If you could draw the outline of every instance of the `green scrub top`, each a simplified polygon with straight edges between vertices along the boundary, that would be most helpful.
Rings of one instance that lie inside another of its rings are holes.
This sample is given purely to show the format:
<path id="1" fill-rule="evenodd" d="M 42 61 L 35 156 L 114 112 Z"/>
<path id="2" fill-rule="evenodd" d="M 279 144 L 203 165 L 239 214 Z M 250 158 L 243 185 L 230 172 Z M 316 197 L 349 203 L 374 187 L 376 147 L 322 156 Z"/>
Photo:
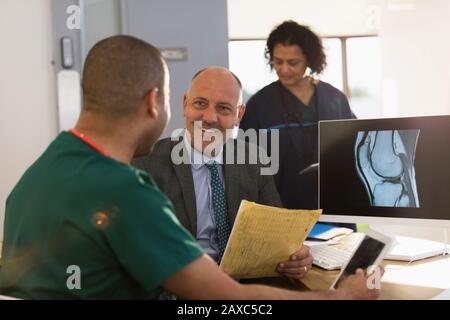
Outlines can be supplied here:
<path id="1" fill-rule="evenodd" d="M 203 254 L 195 239 L 182 227 L 175 216 L 172 204 L 159 190 L 150 176 L 145 172 L 102 155 L 78 138 L 67 132 L 62 132 L 50 145 L 40 158 L 27 170 L 9 196 L 6 203 L 2 265 L 0 271 L 0 294 L 22 298 L 41 299 L 101 298 L 124 299 L 156 298 L 161 293 L 161 286 L 168 278 Z"/>

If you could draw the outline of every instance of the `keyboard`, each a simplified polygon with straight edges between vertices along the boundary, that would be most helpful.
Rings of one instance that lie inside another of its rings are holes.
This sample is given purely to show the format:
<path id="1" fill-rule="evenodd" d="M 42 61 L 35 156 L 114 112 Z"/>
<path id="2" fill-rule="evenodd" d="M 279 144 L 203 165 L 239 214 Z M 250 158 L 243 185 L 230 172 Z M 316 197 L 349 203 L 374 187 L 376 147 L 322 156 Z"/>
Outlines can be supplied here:
<path id="1" fill-rule="evenodd" d="M 313 264 L 327 270 L 334 270 L 341 269 L 346 262 L 350 259 L 353 254 L 352 251 L 343 250 L 335 247 L 336 246 L 322 245 L 311 246 L 311 253 L 313 257 Z"/>
<path id="2" fill-rule="evenodd" d="M 333 245 L 327 244 L 310 246 L 313 259 L 313 264 L 327 270 L 334 270 L 341 269 L 345 263 L 349 260 L 356 250 L 365 235 L 361 233 L 353 233 L 339 239 L 336 244 Z"/>

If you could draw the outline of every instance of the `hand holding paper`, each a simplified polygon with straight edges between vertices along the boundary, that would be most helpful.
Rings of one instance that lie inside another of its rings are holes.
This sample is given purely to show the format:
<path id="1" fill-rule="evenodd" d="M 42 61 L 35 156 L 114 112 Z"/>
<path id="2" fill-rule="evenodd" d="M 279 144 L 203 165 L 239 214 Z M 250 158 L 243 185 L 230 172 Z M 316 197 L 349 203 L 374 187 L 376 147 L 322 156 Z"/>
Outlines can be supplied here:
<path id="1" fill-rule="evenodd" d="M 300 248 L 309 233 L 319 218 L 322 210 L 300 210 L 284 209 L 256 204 L 243 200 L 239 209 L 220 267 L 225 272 L 235 278 L 254 278 L 280 276 L 276 269 L 278 263 L 289 259 L 290 255 Z"/>

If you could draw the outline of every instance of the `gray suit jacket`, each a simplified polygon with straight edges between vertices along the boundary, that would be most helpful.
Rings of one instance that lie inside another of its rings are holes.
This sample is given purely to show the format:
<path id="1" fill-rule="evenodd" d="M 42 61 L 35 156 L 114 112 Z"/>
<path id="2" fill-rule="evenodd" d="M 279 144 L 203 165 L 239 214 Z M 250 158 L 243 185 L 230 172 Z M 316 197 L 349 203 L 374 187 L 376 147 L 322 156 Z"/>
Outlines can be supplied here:
<path id="1" fill-rule="evenodd" d="M 175 208 L 176 214 L 183 226 L 195 237 L 197 232 L 197 214 L 195 192 L 193 178 L 190 164 L 174 164 L 171 160 L 171 156 L 172 150 L 176 144 L 184 142 L 180 141 L 171 141 L 169 137 L 157 142 L 151 154 L 133 160 L 132 165 L 144 170 L 150 174 L 154 179 L 161 191 L 165 193 L 172 202 Z M 282 207 L 281 201 L 273 180 L 273 176 L 260 175 L 261 164 L 235 164 L 226 164 L 224 160 L 223 169 L 228 210 L 228 217 L 231 225 L 233 224 L 241 201 L 243 199 L 261 204 Z M 234 157 L 236 160 L 237 148 L 248 150 L 248 144 L 238 140 L 231 140 L 227 143 L 233 143 Z M 224 148 L 224 159 L 226 159 L 226 148 Z M 186 155 L 185 149 L 183 154 Z"/>

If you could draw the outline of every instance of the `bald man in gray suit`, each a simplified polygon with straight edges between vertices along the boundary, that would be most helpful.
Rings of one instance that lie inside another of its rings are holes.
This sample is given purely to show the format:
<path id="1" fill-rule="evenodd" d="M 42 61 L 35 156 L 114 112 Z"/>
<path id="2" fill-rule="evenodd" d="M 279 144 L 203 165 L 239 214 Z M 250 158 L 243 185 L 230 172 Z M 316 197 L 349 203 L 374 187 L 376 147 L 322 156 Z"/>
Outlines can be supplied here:
<path id="1" fill-rule="evenodd" d="M 281 201 L 271 175 L 261 175 L 262 164 L 236 164 L 236 156 L 240 151 L 248 155 L 250 145 L 243 141 L 229 138 L 229 130 L 237 126 L 245 111 L 245 106 L 242 102 L 242 87 L 238 78 L 225 68 L 211 67 L 199 71 L 194 77 L 190 86 L 183 99 L 183 112 L 185 120 L 185 130 L 175 142 L 168 138 L 158 141 L 150 155 L 135 159 L 133 165 L 146 171 L 153 177 L 159 187 L 173 203 L 178 218 L 182 224 L 197 240 L 205 251 L 218 263 L 221 258 L 220 236 L 229 231 L 233 224 L 242 199 L 266 205 L 281 207 Z M 312 259 L 309 248 L 305 246 L 292 254 L 287 261 L 280 262 L 277 270 L 283 275 L 296 279 L 303 277 L 311 267 Z M 226 218 L 229 228 L 224 230 L 217 226 L 217 209 L 214 205 L 211 183 L 215 179 L 222 184 L 225 196 Z M 203 137 L 211 131 L 220 132 L 224 138 L 224 143 L 218 143 L 213 152 L 208 154 L 207 150 L 213 142 Z M 217 171 L 211 171 L 205 163 L 216 163 Z M 175 163 L 173 156 L 179 154 L 183 158 L 182 163 Z M 196 144 L 191 137 L 199 136 L 198 131 L 202 137 L 200 144 Z M 227 154 L 231 149 L 234 155 L 230 164 Z M 213 173 L 219 177 L 214 178 Z"/>

